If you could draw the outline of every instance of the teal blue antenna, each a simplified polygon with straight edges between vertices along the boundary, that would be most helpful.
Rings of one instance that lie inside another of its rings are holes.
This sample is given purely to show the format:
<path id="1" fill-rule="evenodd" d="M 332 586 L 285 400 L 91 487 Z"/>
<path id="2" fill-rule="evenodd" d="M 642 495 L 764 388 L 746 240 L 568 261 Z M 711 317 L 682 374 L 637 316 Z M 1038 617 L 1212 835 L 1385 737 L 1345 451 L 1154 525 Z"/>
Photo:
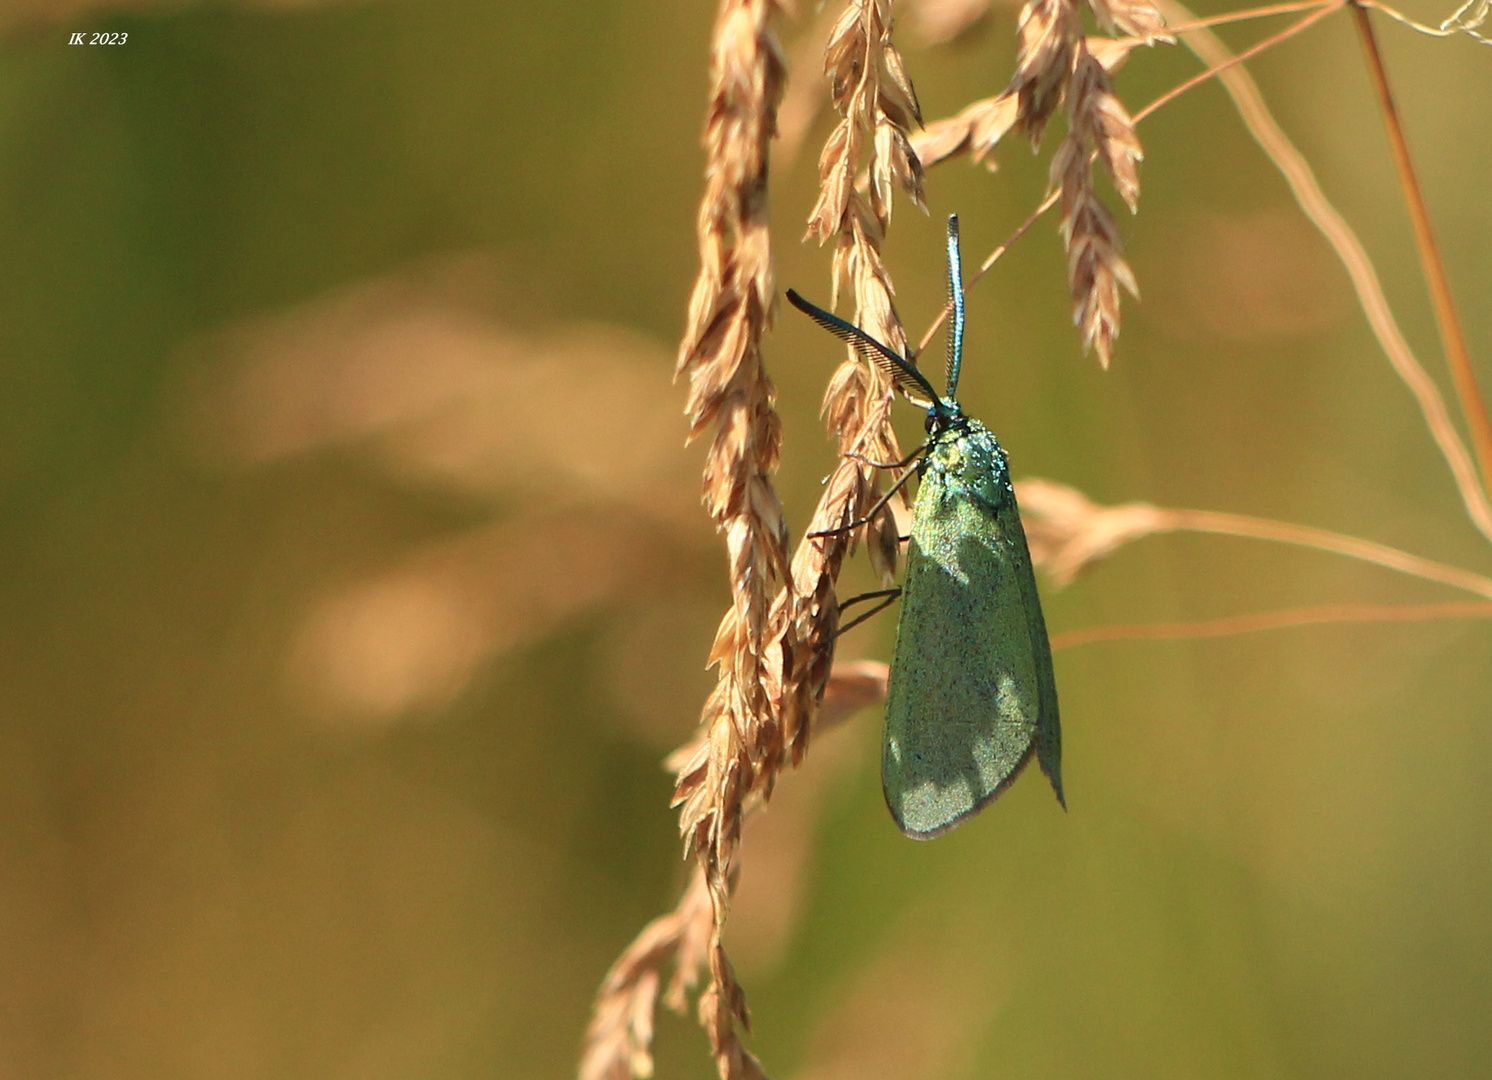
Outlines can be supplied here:
<path id="1" fill-rule="evenodd" d="M 948 288 L 952 322 L 947 338 L 947 375 L 946 396 L 951 399 L 955 397 L 961 364 L 965 323 L 964 291 L 962 281 L 958 217 L 950 214 L 947 229 Z"/>

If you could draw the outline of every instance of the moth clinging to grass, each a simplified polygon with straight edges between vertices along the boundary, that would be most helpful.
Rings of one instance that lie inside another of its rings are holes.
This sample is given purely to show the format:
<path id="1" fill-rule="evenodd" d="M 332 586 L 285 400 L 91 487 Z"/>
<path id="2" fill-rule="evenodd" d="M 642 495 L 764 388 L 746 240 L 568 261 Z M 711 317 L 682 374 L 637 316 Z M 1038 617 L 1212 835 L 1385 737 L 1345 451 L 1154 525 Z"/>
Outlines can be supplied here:
<path id="1" fill-rule="evenodd" d="M 940 396 L 915 365 L 855 326 L 787 291 L 789 301 L 882 370 L 896 387 L 927 410 L 927 441 L 903 465 L 918 461 L 886 494 L 888 499 L 914 471 L 921 479 L 914 506 L 895 651 L 888 688 L 882 762 L 883 791 L 893 818 L 904 833 L 919 840 L 940 835 L 978 812 L 1011 784 L 1034 754 L 1064 807 L 1060 768 L 1061 736 L 1051 652 L 1027 544 L 1003 448 L 985 426 L 963 412 L 955 396 L 961 363 L 965 321 L 957 216 L 948 221 L 948 286 L 952 316 L 948 334 L 946 394 Z"/>

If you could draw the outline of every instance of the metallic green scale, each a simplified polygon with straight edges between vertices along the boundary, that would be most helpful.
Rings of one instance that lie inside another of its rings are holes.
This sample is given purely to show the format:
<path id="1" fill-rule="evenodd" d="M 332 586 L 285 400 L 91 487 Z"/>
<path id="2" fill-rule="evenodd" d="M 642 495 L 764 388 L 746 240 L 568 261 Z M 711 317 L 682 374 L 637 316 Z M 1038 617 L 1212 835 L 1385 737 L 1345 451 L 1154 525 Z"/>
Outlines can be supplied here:
<path id="1" fill-rule="evenodd" d="M 884 794 L 896 824 L 911 838 L 930 838 L 948 830 L 989 803 L 1014 780 L 1034 751 L 1061 801 L 1059 717 L 1050 649 L 1025 537 L 1003 450 L 983 424 L 955 412 L 936 428 L 929 441 L 913 518 L 896 648 L 888 694 L 882 768 Z"/>

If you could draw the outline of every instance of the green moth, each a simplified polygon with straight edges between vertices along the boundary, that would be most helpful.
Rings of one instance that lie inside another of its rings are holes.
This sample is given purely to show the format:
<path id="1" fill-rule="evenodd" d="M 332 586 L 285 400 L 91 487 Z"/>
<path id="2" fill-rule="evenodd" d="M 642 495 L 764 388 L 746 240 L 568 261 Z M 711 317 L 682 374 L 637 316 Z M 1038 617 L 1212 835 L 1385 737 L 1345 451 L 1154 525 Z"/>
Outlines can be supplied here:
<path id="1" fill-rule="evenodd" d="M 886 801 L 899 828 L 911 838 L 929 839 L 954 827 L 1003 793 L 1034 754 L 1062 804 L 1059 714 L 1050 648 L 1030 556 L 1003 448 L 984 424 L 964 414 L 955 397 L 962 356 L 964 313 L 957 216 L 948 222 L 949 294 L 953 317 L 948 337 L 947 394 L 939 396 L 918 368 L 865 332 L 787 291 L 790 302 L 854 347 L 927 412 L 928 439 L 917 455 L 920 485 L 915 502 L 896 645 L 887 698 L 881 774 Z"/>

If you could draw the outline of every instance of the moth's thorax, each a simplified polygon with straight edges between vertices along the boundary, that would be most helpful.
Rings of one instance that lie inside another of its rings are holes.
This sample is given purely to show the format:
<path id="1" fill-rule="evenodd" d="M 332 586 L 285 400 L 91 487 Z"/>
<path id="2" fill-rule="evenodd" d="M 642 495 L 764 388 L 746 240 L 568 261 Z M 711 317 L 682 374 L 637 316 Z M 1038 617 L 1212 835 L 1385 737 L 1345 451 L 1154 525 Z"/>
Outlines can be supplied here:
<path id="1" fill-rule="evenodd" d="M 936 478 L 975 488 L 1003 488 L 1009 485 L 1006 453 L 992 434 L 980 421 L 959 413 L 933 433 L 929 440 L 923 477 L 931 472 Z"/>

